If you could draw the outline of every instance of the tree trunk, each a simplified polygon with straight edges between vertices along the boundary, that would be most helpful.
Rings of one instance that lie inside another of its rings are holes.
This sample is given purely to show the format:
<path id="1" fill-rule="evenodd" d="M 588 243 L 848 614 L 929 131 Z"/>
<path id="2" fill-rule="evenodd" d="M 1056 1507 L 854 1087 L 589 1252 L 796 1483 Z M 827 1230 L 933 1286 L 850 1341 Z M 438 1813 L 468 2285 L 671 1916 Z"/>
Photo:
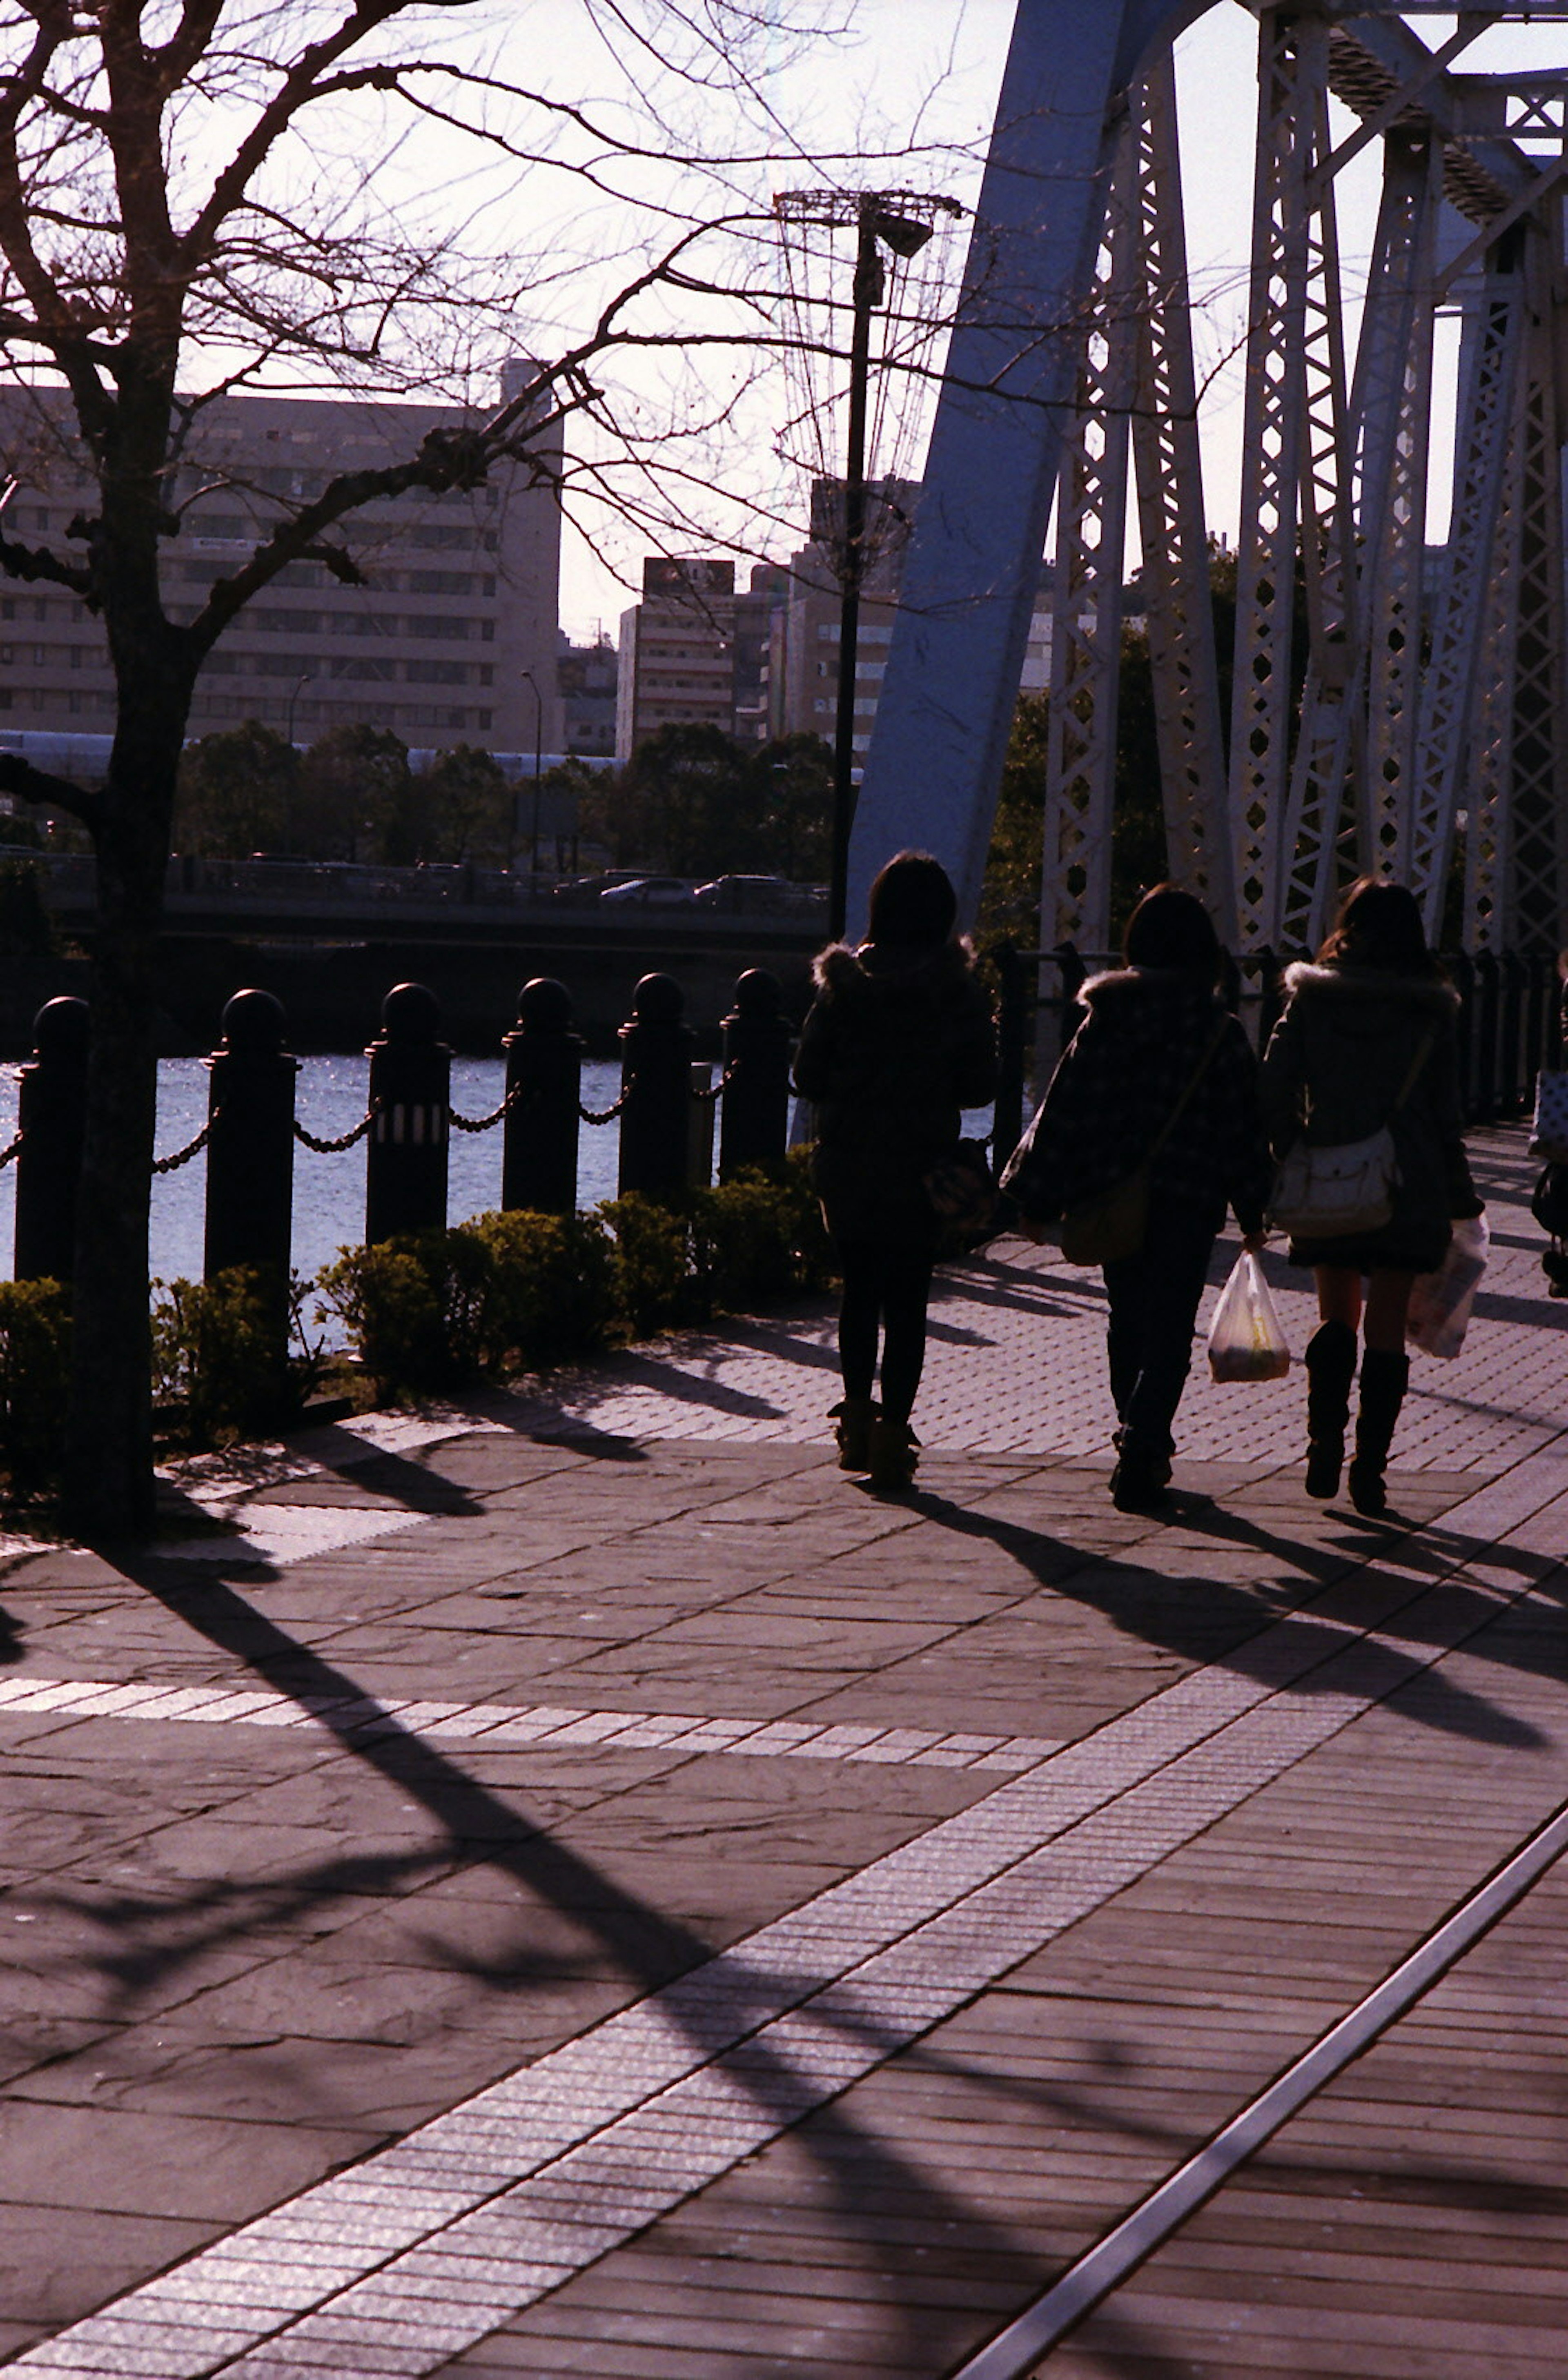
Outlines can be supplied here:
<path id="1" fill-rule="evenodd" d="M 97 893 L 87 1123 L 79 1218 L 71 1391 L 65 1470 L 67 1524 L 88 1543 L 147 1536 L 153 1519 L 148 1224 L 156 1101 L 157 949 L 177 762 L 189 693 L 169 672 L 160 672 L 135 691 L 124 687 L 114 757 L 96 832 Z"/>

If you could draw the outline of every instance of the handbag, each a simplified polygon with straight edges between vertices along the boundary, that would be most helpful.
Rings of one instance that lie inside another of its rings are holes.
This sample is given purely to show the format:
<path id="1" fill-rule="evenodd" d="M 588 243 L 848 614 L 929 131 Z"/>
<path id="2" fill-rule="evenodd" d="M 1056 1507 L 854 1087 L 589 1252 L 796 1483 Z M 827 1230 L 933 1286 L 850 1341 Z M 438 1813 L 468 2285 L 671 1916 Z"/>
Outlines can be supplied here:
<path id="1" fill-rule="evenodd" d="M 1487 1266 L 1490 1232 L 1485 1216 L 1455 1220 L 1442 1264 L 1433 1271 L 1417 1276 L 1412 1284 L 1405 1326 L 1406 1342 L 1428 1354 L 1450 1361 L 1461 1353 L 1479 1282 Z"/>
<path id="2" fill-rule="evenodd" d="M 1153 1160 L 1173 1129 L 1224 1038 L 1230 1017 L 1222 1016 L 1170 1114 L 1141 1163 L 1121 1182 L 1074 1205 L 1064 1214 L 1060 1232 L 1063 1254 L 1070 1263 L 1089 1266 L 1122 1260 L 1139 1253 L 1147 1234 Z"/>
<path id="3" fill-rule="evenodd" d="M 1543 1069 L 1538 1074 L 1535 1107 L 1528 1147 L 1530 1153 L 1556 1162 L 1568 1161 L 1568 1070 Z"/>
<path id="4" fill-rule="evenodd" d="M 1300 1139 L 1287 1152 L 1278 1171 L 1269 1209 L 1270 1220 L 1297 1239 L 1331 1238 L 1380 1230 L 1392 1219 L 1394 1189 L 1400 1177 L 1392 1122 L 1409 1098 L 1433 1043 L 1428 1034 L 1420 1044 L 1383 1127 L 1356 1142 L 1314 1147 Z"/>
<path id="5" fill-rule="evenodd" d="M 996 1213 L 998 1195 L 985 1144 L 976 1139 L 961 1139 L 951 1152 L 922 1176 L 925 1188 L 937 1217 L 954 1236 L 974 1243 L 990 1232 Z"/>

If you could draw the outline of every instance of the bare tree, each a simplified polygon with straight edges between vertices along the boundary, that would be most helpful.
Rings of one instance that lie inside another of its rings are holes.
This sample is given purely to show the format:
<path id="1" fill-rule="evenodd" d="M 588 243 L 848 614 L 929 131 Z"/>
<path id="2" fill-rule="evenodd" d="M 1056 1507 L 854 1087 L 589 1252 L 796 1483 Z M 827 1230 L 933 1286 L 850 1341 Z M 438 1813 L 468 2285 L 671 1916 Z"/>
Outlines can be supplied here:
<path id="1" fill-rule="evenodd" d="M 92 492 L 59 540 L 27 540 L 0 519 L 0 570 L 70 592 L 103 619 L 118 701 L 106 782 L 91 791 L 0 756 L 0 787 L 74 815 L 90 832 L 98 863 L 92 1040 L 67 1469 L 67 1516 L 90 1538 L 144 1532 L 153 1514 L 147 1303 L 149 1187 L 155 1110 L 154 960 L 179 759 L 197 677 L 225 626 L 288 565 L 309 558 L 351 584 L 362 575 L 355 522 L 368 504 L 479 489 L 502 465 L 558 484 L 565 424 L 577 414 L 595 422 L 590 474 L 602 485 L 617 450 L 631 471 L 623 502 L 652 521 L 652 447 L 674 425 L 618 402 L 609 388 L 616 350 L 662 348 L 676 374 L 706 341 L 732 358 L 716 396 L 675 382 L 691 431 L 732 407 L 762 310 L 702 261 L 704 231 L 763 218 L 768 152 L 791 152 L 748 74 L 753 52 L 780 43 L 780 12 L 727 0 L 580 0 L 583 25 L 632 66 L 615 102 L 565 103 L 528 87 L 537 9 L 488 19 L 475 0 L 13 0 L 0 21 L 0 322 L 17 385 L 43 382 L 37 436 L 67 441 Z M 186 614 L 165 588 L 213 398 L 251 389 L 465 400 L 519 345 L 544 355 L 502 405 L 464 410 L 383 468 L 343 470 L 299 502 L 273 501 L 248 554 Z M 621 255 L 566 269 L 565 223 L 602 202 L 624 225 Z M 541 228 L 541 262 L 483 256 L 485 211 L 504 200 L 511 226 L 526 207 Z M 418 204 L 430 176 L 432 127 L 454 146 L 445 166 L 472 219 Z M 760 130 L 716 157 L 686 126 L 748 119 Z M 798 0 L 786 18 L 796 39 L 826 31 L 830 0 Z M 547 198 L 548 174 L 569 176 L 571 204 Z"/>

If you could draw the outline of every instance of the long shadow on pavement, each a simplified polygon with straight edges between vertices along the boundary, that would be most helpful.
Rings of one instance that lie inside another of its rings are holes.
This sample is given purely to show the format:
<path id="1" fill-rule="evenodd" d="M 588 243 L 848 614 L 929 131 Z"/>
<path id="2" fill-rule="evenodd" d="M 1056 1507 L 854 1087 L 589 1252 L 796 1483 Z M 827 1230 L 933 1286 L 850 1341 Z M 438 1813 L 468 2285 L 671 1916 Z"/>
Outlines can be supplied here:
<path id="1" fill-rule="evenodd" d="M 597 1938 L 642 1992 L 652 1992 L 722 1955 L 731 1976 L 750 1973 L 758 2025 L 809 1998 L 830 1976 L 747 1968 L 744 1949 L 718 1954 L 697 1932 L 621 1886 L 592 1862 L 517 1812 L 431 1744 L 408 1733 L 348 1676 L 271 1621 L 231 1586 L 214 1578 L 192 1582 L 182 1565 L 121 1556 L 121 1571 L 204 1638 L 247 1665 L 261 1682 L 305 1705 L 345 1751 L 422 1806 L 443 1831 L 446 1843 L 378 1864 L 339 1854 L 300 1873 L 264 1902 L 270 1924 L 346 1891 L 420 1880 L 456 1862 L 494 1866 Z M 970 2321 L 945 2338 L 931 2308 L 905 2305 L 889 2259 L 883 2207 L 893 2203 L 934 2227 L 961 2230 L 981 2254 L 1017 2254 L 1017 2248 L 981 2214 L 878 2137 L 855 2132 L 853 2158 L 842 2145 L 852 2131 L 839 2108 L 824 2107 L 819 2083 L 797 2073 L 756 2034 L 736 2044 L 746 2022 L 733 1988 L 717 2008 L 675 1993 L 664 2003 L 702 2062 L 742 2046 L 741 2079 L 760 2107 L 784 2129 L 811 2113 L 824 2128 L 819 2161 L 842 2234 L 861 2241 L 867 2276 L 882 2283 L 893 2370 L 914 2376 L 938 2374 L 973 2334 Z M 259 1922 L 253 1891 L 219 1885 L 155 1907 L 164 1922 L 197 1905 L 209 1914 L 200 1938 L 128 1945 L 95 1961 L 128 1999 L 215 1943 L 245 1935 Z M 839 2030 L 883 2058 L 907 2046 L 907 2039 L 839 2006 L 820 2013 Z M 133 1925 L 146 1921 L 151 1905 L 128 1896 L 123 1916 Z M 90 1912 L 100 1922 L 110 1912 L 100 1900 Z"/>
<path id="2" fill-rule="evenodd" d="M 1362 1640 L 1360 1628 L 1344 1619 L 1314 1616 L 1310 1581 L 1315 1573 L 1319 1593 L 1358 1575 L 1369 1588 L 1404 1589 L 1403 1598 L 1379 1613 L 1375 1625 L 1404 1625 L 1404 1607 L 1430 1590 L 1425 1585 L 1390 1579 L 1373 1565 L 1283 1540 L 1228 1514 L 1214 1531 L 1268 1549 L 1308 1575 L 1305 1600 L 1282 1585 L 1275 1591 L 1147 1569 L 1100 1554 L 1064 1572 L 1062 1540 L 922 1490 L 908 1500 L 925 1517 L 959 1536 L 988 1539 L 1055 1593 L 1098 1610 L 1119 1630 L 1197 1664 L 1215 1663 L 1295 1696 L 1340 1689 L 1320 1672 L 1331 1658 Z M 1419 1715 L 1422 1723 L 1477 1740 L 1520 1747 L 1541 1744 L 1538 1730 L 1428 1669 Z M 1321 1655 L 1316 1666 L 1281 1686 L 1270 1640 L 1283 1621 Z M 1409 1666 L 1395 1650 L 1367 1645 L 1369 1680 L 1366 1691 L 1379 1700 L 1407 1682 Z M 1474 1632 L 1505 1609 L 1481 1590 L 1455 1585 L 1475 1602 Z"/>

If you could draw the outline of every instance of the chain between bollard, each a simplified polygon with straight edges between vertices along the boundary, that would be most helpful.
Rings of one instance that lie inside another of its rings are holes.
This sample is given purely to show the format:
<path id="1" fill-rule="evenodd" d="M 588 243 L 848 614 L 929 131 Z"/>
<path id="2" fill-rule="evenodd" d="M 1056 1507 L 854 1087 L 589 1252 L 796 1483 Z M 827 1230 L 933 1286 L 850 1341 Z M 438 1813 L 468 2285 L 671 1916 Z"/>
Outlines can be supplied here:
<path id="1" fill-rule="evenodd" d="M 606 1125 L 621 1114 L 626 1104 L 635 1082 L 633 1078 L 626 1082 L 619 1097 L 614 1104 L 601 1111 L 593 1111 L 579 1104 L 578 1114 L 582 1122 L 592 1126 Z"/>
<path id="2" fill-rule="evenodd" d="M 190 1161 L 206 1148 L 213 1129 L 221 1114 L 220 1111 L 212 1116 L 195 1137 L 183 1148 L 164 1159 L 153 1159 L 151 1171 L 155 1174 L 165 1174 L 179 1169 Z"/>
<path id="3" fill-rule="evenodd" d="M 448 1115 L 450 1125 L 456 1130 L 475 1135 L 482 1133 L 500 1123 L 518 1106 L 538 1094 L 538 1085 L 523 1084 L 516 1087 L 489 1115 L 477 1119 L 467 1118 L 449 1107 Z"/>
<path id="4" fill-rule="evenodd" d="M 723 1070 L 718 1082 L 704 1089 L 693 1088 L 692 1098 L 700 1104 L 715 1105 L 720 1100 L 739 1070 L 739 1061 L 732 1061 Z"/>
<path id="5" fill-rule="evenodd" d="M 296 1138 L 312 1152 L 324 1155 L 341 1153 L 352 1148 L 370 1132 L 381 1109 L 379 1101 L 371 1106 L 359 1123 L 347 1133 L 336 1138 L 322 1138 L 313 1135 L 295 1118 L 293 1128 Z"/>
<path id="6" fill-rule="evenodd" d="M 11 1143 L 0 1155 L 0 1171 L 17 1159 L 25 1138 L 25 1134 L 18 1132 Z"/>

